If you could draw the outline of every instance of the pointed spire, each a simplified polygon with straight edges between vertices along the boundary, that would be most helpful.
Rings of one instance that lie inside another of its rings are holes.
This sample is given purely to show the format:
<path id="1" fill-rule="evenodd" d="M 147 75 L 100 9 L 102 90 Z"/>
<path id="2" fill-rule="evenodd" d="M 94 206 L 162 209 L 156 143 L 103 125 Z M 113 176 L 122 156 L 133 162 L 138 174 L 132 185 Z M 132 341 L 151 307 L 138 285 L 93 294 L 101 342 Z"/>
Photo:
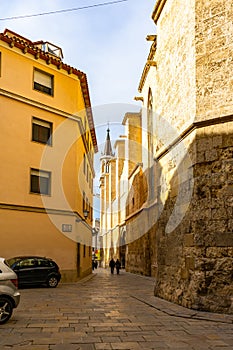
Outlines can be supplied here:
<path id="1" fill-rule="evenodd" d="M 108 126 L 106 139 L 105 143 L 104 154 L 106 156 L 114 156 L 113 152 L 112 151 L 111 141 L 110 138 L 110 130 Z"/>

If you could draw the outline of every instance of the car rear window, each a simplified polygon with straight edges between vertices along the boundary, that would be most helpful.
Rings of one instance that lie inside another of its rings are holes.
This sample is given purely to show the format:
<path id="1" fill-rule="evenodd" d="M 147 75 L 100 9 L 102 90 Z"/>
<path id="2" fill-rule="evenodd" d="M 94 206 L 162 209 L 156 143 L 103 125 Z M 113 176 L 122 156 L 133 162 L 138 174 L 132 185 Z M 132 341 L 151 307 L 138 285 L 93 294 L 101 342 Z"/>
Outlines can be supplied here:
<path id="1" fill-rule="evenodd" d="M 20 260 L 19 258 L 13 258 L 5 260 L 5 263 L 10 267 L 16 262 Z"/>

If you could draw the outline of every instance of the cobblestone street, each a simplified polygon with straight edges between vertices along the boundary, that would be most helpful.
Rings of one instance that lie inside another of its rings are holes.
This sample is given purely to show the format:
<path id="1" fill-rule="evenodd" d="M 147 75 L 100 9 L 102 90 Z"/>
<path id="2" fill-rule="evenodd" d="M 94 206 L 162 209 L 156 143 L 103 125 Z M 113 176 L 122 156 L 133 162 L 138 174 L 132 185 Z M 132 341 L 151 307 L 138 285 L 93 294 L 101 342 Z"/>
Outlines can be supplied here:
<path id="1" fill-rule="evenodd" d="M 198 350 L 217 349 L 221 350 L 233 348 L 233 316 L 213 314 L 188 310 L 154 297 L 153 293 L 154 279 L 138 276 L 121 271 L 119 275 L 111 275 L 109 270 L 97 269 L 90 277 L 78 283 L 66 284 L 60 284 L 56 289 L 40 288 L 22 289 L 20 306 L 14 312 L 13 316 L 8 323 L 0 327 L 0 349 L 47 350 L 62 349 L 66 350 L 123 349 L 133 350 L 150 349 L 194 349 Z"/>

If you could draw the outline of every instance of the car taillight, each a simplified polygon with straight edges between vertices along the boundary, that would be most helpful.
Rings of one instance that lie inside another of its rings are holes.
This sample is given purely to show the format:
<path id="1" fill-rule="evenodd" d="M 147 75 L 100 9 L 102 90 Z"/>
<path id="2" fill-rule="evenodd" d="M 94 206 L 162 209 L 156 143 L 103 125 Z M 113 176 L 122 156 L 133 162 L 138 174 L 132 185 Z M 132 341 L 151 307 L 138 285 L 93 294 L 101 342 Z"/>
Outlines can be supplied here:
<path id="1" fill-rule="evenodd" d="M 16 286 L 14 287 L 18 288 L 18 279 L 11 279 L 11 282 Z"/>

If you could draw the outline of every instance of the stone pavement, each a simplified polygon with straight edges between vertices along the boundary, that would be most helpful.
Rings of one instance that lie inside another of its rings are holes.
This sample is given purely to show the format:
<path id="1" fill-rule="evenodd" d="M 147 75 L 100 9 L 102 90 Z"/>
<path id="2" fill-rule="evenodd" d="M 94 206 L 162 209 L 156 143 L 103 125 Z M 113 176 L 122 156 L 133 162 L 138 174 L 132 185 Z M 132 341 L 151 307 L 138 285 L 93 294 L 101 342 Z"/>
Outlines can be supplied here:
<path id="1" fill-rule="evenodd" d="M 133 350 L 154 349 L 158 350 L 166 349 L 203 350 L 214 349 L 218 350 L 233 349 L 233 315 L 220 315 L 194 311 L 186 309 L 154 297 L 153 293 L 154 279 L 135 275 L 121 271 L 119 275 L 111 275 L 107 269 L 97 269 L 91 276 L 77 283 L 67 284 L 60 284 L 56 289 L 40 288 L 21 289 L 21 303 L 14 312 L 13 316 L 7 324 L 0 326 L 0 349 L 29 350 L 77 350 L 124 349 Z"/>

